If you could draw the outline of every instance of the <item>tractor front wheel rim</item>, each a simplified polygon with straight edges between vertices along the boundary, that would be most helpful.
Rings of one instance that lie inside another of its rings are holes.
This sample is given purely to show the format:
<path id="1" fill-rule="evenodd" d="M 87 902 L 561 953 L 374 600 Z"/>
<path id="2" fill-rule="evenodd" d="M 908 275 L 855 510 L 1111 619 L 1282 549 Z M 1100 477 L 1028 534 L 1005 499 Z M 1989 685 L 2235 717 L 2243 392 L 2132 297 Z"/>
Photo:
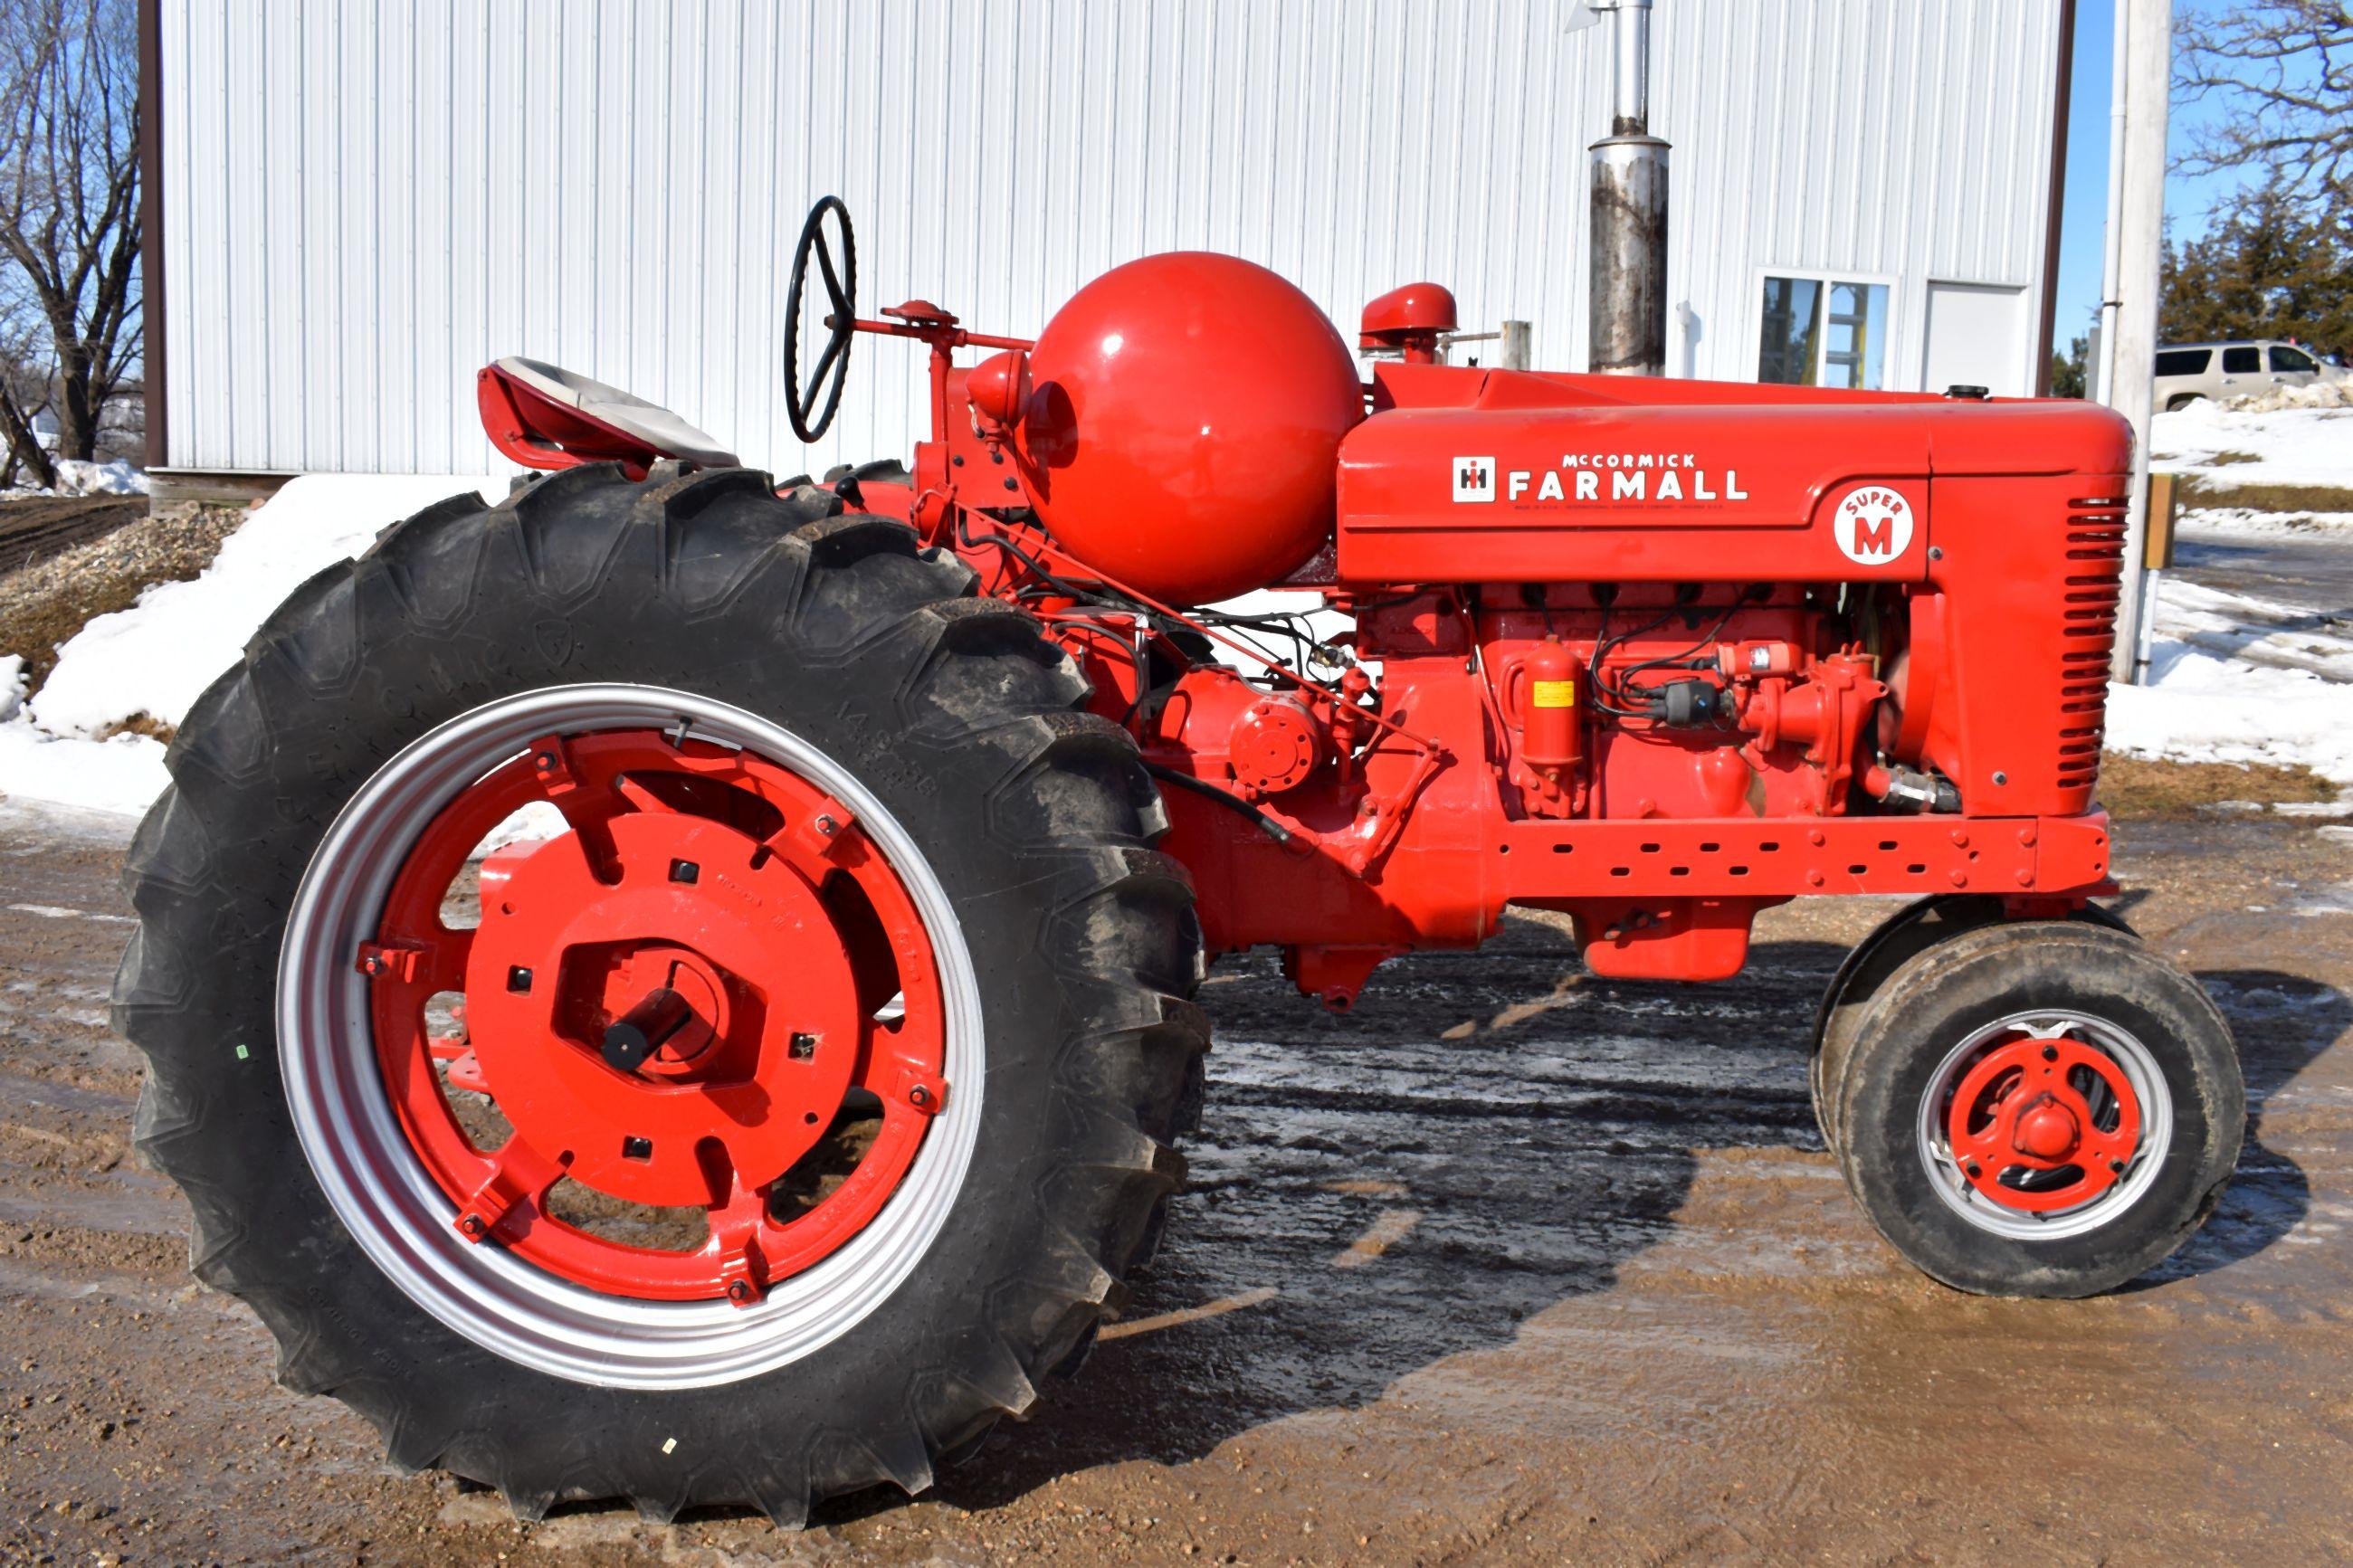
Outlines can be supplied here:
<path id="1" fill-rule="evenodd" d="M 407 747 L 365 783 L 329 829 L 304 878 L 289 924 L 278 984 L 280 1056 L 297 1135 L 337 1215 L 387 1277 L 439 1321 L 504 1357 L 575 1381 L 629 1387 L 699 1387 L 757 1374 L 810 1353 L 859 1321 L 902 1283 L 944 1223 L 971 1159 L 983 1077 L 978 985 L 947 894 L 912 837 L 855 775 L 802 735 L 730 705 L 664 688 L 604 684 L 547 689 L 504 699 L 452 720 Z M 708 1236 L 688 1249 L 625 1245 L 562 1222 L 547 1196 L 565 1179 L 623 1203 L 707 1210 Z M 564 828 L 534 848 L 500 849 L 484 861 L 480 924 L 446 926 L 441 900 L 470 851 L 520 805 L 552 805 Z M 880 1124 L 852 1169 L 796 1215 L 782 1212 L 779 1186 L 836 1121 L 854 1112 Z M 512 1131 L 492 1148 L 459 1123 L 457 1089 L 485 1094 Z M 428 999 L 463 994 L 466 1039 L 429 1033 Z"/>
<path id="2" fill-rule="evenodd" d="M 2054 1241 L 2087 1234 L 2128 1210 L 2155 1181 L 2172 1142 L 2171 1096 L 2155 1058 L 2135 1035 L 2114 1022 L 2074 1010 L 2045 1009 L 2010 1015 L 1978 1028 L 1947 1052 L 1932 1073 L 1919 1105 L 1915 1142 L 1933 1190 L 1947 1207 L 1976 1228 L 2014 1240 Z"/>

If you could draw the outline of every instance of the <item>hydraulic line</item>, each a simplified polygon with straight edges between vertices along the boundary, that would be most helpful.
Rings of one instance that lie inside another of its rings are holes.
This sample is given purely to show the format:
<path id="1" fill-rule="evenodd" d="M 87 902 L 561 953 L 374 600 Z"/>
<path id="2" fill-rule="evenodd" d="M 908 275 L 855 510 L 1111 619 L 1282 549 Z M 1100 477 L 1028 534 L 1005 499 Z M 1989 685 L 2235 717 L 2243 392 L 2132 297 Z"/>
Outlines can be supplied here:
<path id="1" fill-rule="evenodd" d="M 1212 783 L 1147 760 L 1144 764 L 1147 772 L 1156 778 L 1216 802 L 1250 819 L 1279 844 L 1289 846 L 1296 837 L 1281 823 L 1248 802 Z"/>

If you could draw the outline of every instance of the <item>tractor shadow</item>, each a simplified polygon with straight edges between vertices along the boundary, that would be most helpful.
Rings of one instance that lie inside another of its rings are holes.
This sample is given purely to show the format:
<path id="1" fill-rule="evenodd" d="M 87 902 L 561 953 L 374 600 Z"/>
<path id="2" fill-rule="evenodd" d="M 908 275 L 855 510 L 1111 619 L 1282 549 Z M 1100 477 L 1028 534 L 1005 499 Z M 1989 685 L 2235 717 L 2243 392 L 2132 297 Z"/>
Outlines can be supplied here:
<path id="1" fill-rule="evenodd" d="M 1329 1018 L 1297 996 L 1268 956 L 1221 964 L 1202 994 L 1218 1031 L 1202 1132 L 1187 1145 L 1192 1171 L 1159 1257 L 1071 1389 L 1054 1388 L 1031 1423 L 1000 1429 L 979 1459 L 942 1472 L 934 1497 L 976 1510 L 1013 1501 L 1064 1474 L 1134 1459 L 1182 1464 L 1282 1416 L 1375 1403 L 1401 1379 L 1462 1352 L 1508 1346 L 1524 1321 L 1564 1301 L 1611 1288 L 1629 1260 L 1678 1232 L 1703 1149 L 1822 1151 L 1806 1089 L 1811 1017 L 1847 946 L 1828 940 L 1761 942 L 1740 979 L 1705 987 L 1603 981 L 1585 972 L 1564 934 L 1536 920 L 1514 917 L 1497 940 L 1475 952 L 1419 954 L 1386 968 L 1346 1019 Z M 2230 1020 L 2243 1056 L 2251 1117 L 2237 1179 L 2198 1238 L 2129 1289 L 2205 1274 L 2254 1257 L 2294 1229 L 2310 1206 L 2305 1173 L 2261 1142 L 2263 1105 L 2353 1026 L 2353 1002 L 2331 985 L 2269 969 L 2217 967 L 2198 973 Z M 837 1523 L 900 1505 L 886 1488 L 828 1504 L 818 1520 Z M 1678 1246 L 1711 1245 L 1686 1230 Z"/>
<path id="2" fill-rule="evenodd" d="M 2324 1051 L 2353 1030 L 2353 1000 L 2336 988 L 2307 977 L 2265 968 L 2200 968 L 2194 973 L 2230 1022 L 2241 1059 L 2249 1110 L 2245 1136 L 2232 1184 L 2201 1230 L 2177 1254 L 2125 1289 L 2136 1291 L 2208 1273 L 2255 1257 L 2295 1229 L 2309 1212 L 2311 1196 L 2306 1173 L 2292 1159 L 2265 1146 L 2263 1132 L 2268 1101 Z"/>
<path id="3" fill-rule="evenodd" d="M 1625 1262 L 1674 1232 L 1704 1147 L 1820 1149 L 1806 1089 L 1812 1012 L 1846 949 L 1826 942 L 1762 943 L 1746 976 L 1718 986 L 1604 982 L 1586 973 L 1564 933 L 1535 919 L 1512 918 L 1498 939 L 1475 952 L 1419 954 L 1385 968 L 1345 1019 L 1327 1016 L 1293 991 L 1270 955 L 1220 964 L 1201 995 L 1217 1029 L 1203 1129 L 1187 1146 L 1191 1175 L 1157 1260 L 1065 1397 L 1053 1398 L 1026 1427 L 1003 1429 L 981 1461 L 942 1474 L 938 1497 L 971 1509 L 1008 1501 L 1068 1471 L 1124 1460 L 1186 1461 L 1284 1415 L 1373 1403 L 1401 1378 L 1461 1352 L 1510 1344 L 1525 1318 L 1613 1284 Z M 856 1513 L 889 1504 L 859 1498 L 836 1505 Z"/>

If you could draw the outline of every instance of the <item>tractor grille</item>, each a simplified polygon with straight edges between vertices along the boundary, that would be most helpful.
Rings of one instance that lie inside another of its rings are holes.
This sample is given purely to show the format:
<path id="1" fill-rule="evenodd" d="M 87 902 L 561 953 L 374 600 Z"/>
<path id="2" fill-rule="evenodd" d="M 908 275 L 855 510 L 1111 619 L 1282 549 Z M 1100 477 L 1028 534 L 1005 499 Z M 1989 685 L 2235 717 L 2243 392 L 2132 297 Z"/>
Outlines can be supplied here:
<path id="1" fill-rule="evenodd" d="M 2114 644 L 2126 527 L 2125 499 L 2116 496 L 2072 500 L 2068 510 L 2059 700 L 2058 783 L 2063 789 L 2088 788 L 2096 778 L 2103 734 L 2108 670 Z"/>

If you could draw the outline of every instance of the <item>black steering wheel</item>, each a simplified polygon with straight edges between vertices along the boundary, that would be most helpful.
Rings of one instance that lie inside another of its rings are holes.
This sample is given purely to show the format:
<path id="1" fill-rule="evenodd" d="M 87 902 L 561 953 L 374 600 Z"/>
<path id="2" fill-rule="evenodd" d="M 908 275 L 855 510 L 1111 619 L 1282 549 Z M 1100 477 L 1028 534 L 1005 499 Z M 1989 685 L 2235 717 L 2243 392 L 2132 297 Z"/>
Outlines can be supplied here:
<path id="1" fill-rule="evenodd" d="M 831 424 L 840 400 L 855 331 L 854 298 L 856 284 L 854 234 L 846 206 L 838 197 L 828 195 L 810 209 L 795 250 L 786 304 L 784 353 L 788 418 L 796 434 L 804 442 L 815 442 Z M 823 320 L 829 334 L 804 380 L 801 372 L 801 319 L 809 260 L 816 257 L 828 310 Z M 837 266 L 834 240 L 828 238 L 825 221 L 829 213 L 835 220 L 840 260 Z"/>

